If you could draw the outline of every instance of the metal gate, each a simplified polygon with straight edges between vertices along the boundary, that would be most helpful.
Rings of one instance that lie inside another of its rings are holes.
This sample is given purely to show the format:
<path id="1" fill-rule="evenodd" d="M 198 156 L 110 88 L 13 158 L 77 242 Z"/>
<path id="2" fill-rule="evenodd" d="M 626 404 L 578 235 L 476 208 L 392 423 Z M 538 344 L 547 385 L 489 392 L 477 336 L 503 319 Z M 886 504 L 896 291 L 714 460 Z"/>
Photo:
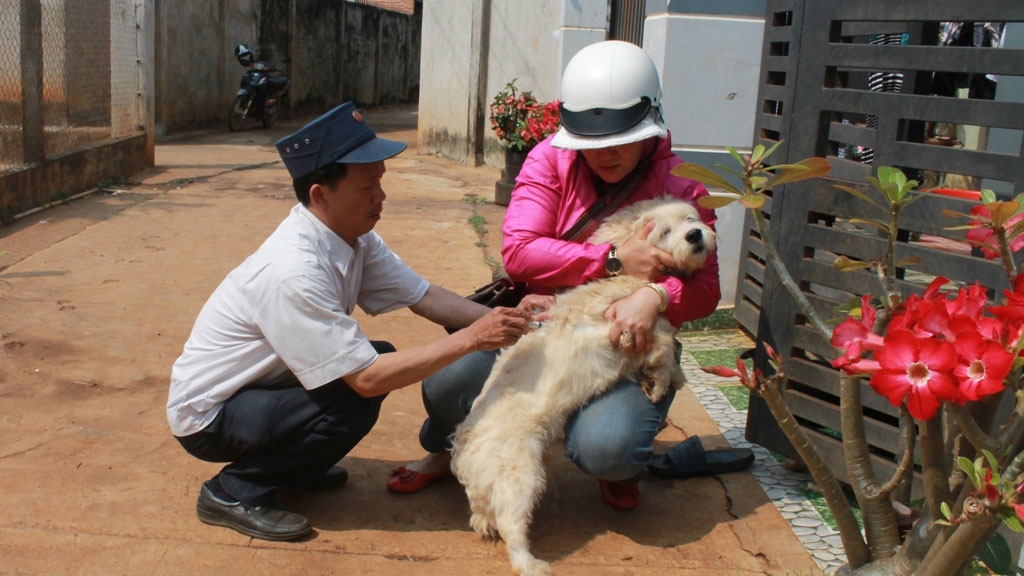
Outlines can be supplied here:
<path id="1" fill-rule="evenodd" d="M 851 217 L 883 217 L 862 202 L 834 188 L 835 180 L 867 190 L 867 179 L 878 165 L 897 166 L 929 187 L 992 189 L 1004 197 L 1024 192 L 1024 4 L 1014 0 L 996 0 L 968 3 L 961 0 L 824 2 L 796 0 L 768 0 L 755 141 L 768 146 L 784 141 L 770 161 L 780 163 L 816 156 L 828 156 L 833 168 L 828 180 L 783 185 L 766 205 L 771 237 L 797 282 L 823 318 L 838 319 L 837 307 L 851 298 L 880 290 L 872 272 L 835 272 L 831 263 L 839 254 L 866 261 L 884 254 L 886 241 L 871 229 L 850 223 Z M 738 322 L 759 341 L 770 341 L 783 356 L 790 380 L 785 399 L 827 461 L 843 463 L 838 399 L 839 375 L 828 363 L 837 353 L 807 322 L 765 262 L 764 246 L 749 215 L 745 224 L 735 312 Z M 919 256 L 922 263 L 900 272 L 900 287 L 905 293 L 920 292 L 936 275 L 971 284 L 977 279 L 995 297 L 1007 283 L 999 264 L 980 257 L 964 242 L 964 232 L 945 228 L 965 223 L 942 216 L 943 207 L 967 213 L 974 202 L 960 197 L 931 194 L 902 212 L 897 257 Z M 877 468 L 891 469 L 898 449 L 898 412 L 864 383 L 862 391 L 867 432 Z M 796 457 L 762 400 L 751 397 L 746 438 L 782 454 Z M 769 370 L 761 352 L 753 359 L 760 369 Z M 845 481 L 841 464 L 833 471 Z"/>

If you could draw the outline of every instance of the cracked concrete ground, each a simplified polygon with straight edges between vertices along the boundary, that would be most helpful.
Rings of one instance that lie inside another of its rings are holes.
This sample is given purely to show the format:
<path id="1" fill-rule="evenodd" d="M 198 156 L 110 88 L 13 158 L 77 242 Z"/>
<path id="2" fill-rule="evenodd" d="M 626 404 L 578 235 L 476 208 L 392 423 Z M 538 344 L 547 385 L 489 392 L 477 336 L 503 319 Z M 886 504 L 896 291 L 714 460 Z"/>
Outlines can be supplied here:
<path id="1" fill-rule="evenodd" d="M 271 143 L 300 124 L 297 120 L 270 131 L 200 133 L 158 142 L 156 167 L 132 176 L 129 183 L 27 216 L 0 229 L 0 491 L 0 574 L 108 575 L 113 574 L 442 574 L 449 576 L 510 573 L 502 546 L 481 541 L 468 527 L 468 507 L 458 484 L 450 479 L 423 493 L 396 497 L 383 488 L 388 470 L 422 455 L 415 437 L 423 417 L 418 385 L 390 394 L 377 426 L 343 463 L 351 473 L 350 485 L 338 491 L 286 496 L 285 504 L 311 518 L 317 532 L 298 544 L 265 542 L 198 522 L 193 511 L 198 488 L 218 467 L 186 456 L 168 431 L 164 410 L 169 371 L 203 302 L 224 275 L 262 242 L 295 202 L 289 183 Z M 646 479 L 640 507 L 624 514 L 601 503 L 596 482 L 575 469 L 556 449 L 550 457 L 550 482 L 533 524 L 533 550 L 561 575 L 728 575 L 821 573 L 753 477 L 746 473 L 686 480 Z M 390 196 L 378 229 L 392 248 L 429 280 L 463 293 L 488 280 L 497 252 L 503 208 L 473 198 L 492 199 L 496 168 L 471 168 L 415 152 L 415 108 L 399 107 L 367 113 L 368 121 L 384 136 L 409 141 L 411 149 L 389 163 L 383 186 Z M 685 388 L 677 397 L 660 444 L 699 434 L 713 447 L 726 443 L 693 395 Z M 407 348 L 443 336 L 443 331 L 405 311 L 362 320 L 366 333 Z"/>

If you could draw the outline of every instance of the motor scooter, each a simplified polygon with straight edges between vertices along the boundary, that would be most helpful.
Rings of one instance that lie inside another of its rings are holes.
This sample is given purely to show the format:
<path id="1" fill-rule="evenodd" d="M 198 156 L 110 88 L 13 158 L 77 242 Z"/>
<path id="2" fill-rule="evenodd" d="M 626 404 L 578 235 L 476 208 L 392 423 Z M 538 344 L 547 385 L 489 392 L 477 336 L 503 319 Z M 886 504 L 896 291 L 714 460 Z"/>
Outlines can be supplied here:
<path id="1" fill-rule="evenodd" d="M 273 127 L 281 108 L 281 102 L 287 93 L 291 81 L 284 72 L 275 68 L 268 62 L 256 59 L 254 54 L 248 45 L 240 44 L 235 49 L 235 55 L 240 64 L 247 68 L 243 75 L 237 92 L 229 113 L 228 126 L 231 131 L 241 130 L 246 125 L 248 120 L 260 119 L 264 128 Z M 284 62 L 288 62 L 287 57 Z"/>

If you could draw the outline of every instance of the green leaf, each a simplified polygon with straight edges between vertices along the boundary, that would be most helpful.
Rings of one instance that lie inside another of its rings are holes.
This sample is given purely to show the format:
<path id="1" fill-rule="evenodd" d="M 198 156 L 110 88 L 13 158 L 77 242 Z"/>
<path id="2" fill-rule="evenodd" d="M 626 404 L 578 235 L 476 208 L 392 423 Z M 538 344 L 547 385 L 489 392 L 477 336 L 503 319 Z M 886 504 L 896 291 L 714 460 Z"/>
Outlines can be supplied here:
<path id="1" fill-rule="evenodd" d="M 992 452 L 983 448 L 982 452 L 986 459 L 990 470 L 991 470 L 993 475 L 992 482 L 993 485 L 997 485 L 1001 482 L 999 471 L 998 461 Z"/>
<path id="2" fill-rule="evenodd" d="M 996 202 L 998 200 L 993 190 L 987 189 L 983 189 L 980 193 L 980 199 L 983 204 L 988 204 Z"/>
<path id="3" fill-rule="evenodd" d="M 922 199 L 926 195 L 922 194 L 918 194 L 913 196 L 908 200 L 902 203 L 902 207 L 906 208 L 905 207 L 909 205 Z"/>
<path id="4" fill-rule="evenodd" d="M 942 209 L 942 214 L 948 217 L 953 218 L 963 218 L 971 220 L 984 220 L 984 218 L 978 216 L 967 214 L 950 209 L 946 209 Z"/>
<path id="5" fill-rule="evenodd" d="M 1016 223 L 1007 231 L 1008 237 L 1012 238 L 1018 236 L 1024 229 L 1024 220 L 1021 220 Z"/>
<path id="6" fill-rule="evenodd" d="M 961 456 L 957 458 L 957 465 L 965 474 L 971 478 L 974 483 L 975 488 L 980 488 L 980 480 L 977 471 L 973 462 L 968 458 Z"/>
<path id="7" fill-rule="evenodd" d="M 1020 204 L 1014 201 L 999 201 L 991 204 L 986 204 L 986 207 L 989 211 L 993 224 L 999 226 L 1003 225 L 1016 214 L 1020 207 Z"/>
<path id="8" fill-rule="evenodd" d="M 1016 532 L 1024 532 L 1024 524 L 1021 523 L 1021 519 L 1017 518 L 1016 513 L 1006 513 L 1006 515 L 1002 516 L 1002 524 L 1006 524 L 1008 528 Z M 999 574 L 1007 574 L 1007 572 L 999 572 Z"/>
<path id="9" fill-rule="evenodd" d="M 740 204 L 749 209 L 759 209 L 766 203 L 766 197 L 759 194 L 746 194 L 739 199 Z"/>
<path id="10" fill-rule="evenodd" d="M 943 501 L 940 504 L 940 509 L 943 516 L 946 520 L 951 519 L 952 515 L 951 510 L 947 502 Z"/>
<path id="11" fill-rule="evenodd" d="M 717 163 L 713 166 L 724 172 L 732 175 L 741 180 L 743 175 L 738 171 L 722 164 Z"/>
<path id="12" fill-rule="evenodd" d="M 873 263 L 853 260 L 844 255 L 836 258 L 833 264 L 834 268 L 844 272 L 848 271 L 868 269 L 872 267 Z"/>
<path id="13" fill-rule="evenodd" d="M 829 161 L 825 158 L 819 157 L 813 157 L 802 160 L 795 165 L 792 165 L 780 172 L 776 171 L 776 176 L 771 185 L 774 187 L 783 184 L 814 178 L 822 177 L 828 174 L 831 168 Z"/>
<path id="14" fill-rule="evenodd" d="M 731 146 L 726 146 L 729 153 L 736 161 L 739 165 L 745 167 L 746 163 L 742 156 L 739 154 L 735 148 Z"/>
<path id="15" fill-rule="evenodd" d="M 870 226 L 876 228 L 884 233 L 888 235 L 889 231 L 888 226 L 881 222 L 876 220 L 864 219 L 856 218 L 852 218 L 849 222 L 853 224 Z"/>
<path id="16" fill-rule="evenodd" d="M 843 185 L 834 185 L 834 187 L 850 194 L 882 210 L 887 210 L 887 209 L 859 190 Z"/>
<path id="17" fill-rule="evenodd" d="M 697 199 L 697 203 L 702 207 L 708 209 L 718 209 L 729 205 L 738 200 L 738 197 L 729 195 L 719 195 L 715 195 L 703 196 Z"/>
<path id="18" fill-rule="evenodd" d="M 671 174 L 695 180 L 705 184 L 724 189 L 737 195 L 741 195 L 743 193 L 730 183 L 723 177 L 707 167 L 692 163 L 687 163 L 678 165 L 671 170 Z"/>
<path id="19" fill-rule="evenodd" d="M 753 149 L 751 155 L 751 165 L 756 165 L 762 163 L 765 151 L 765 147 L 761 144 L 757 144 Z"/>
<path id="20" fill-rule="evenodd" d="M 1012 560 L 1012 555 L 1011 550 L 1005 538 L 997 532 L 992 535 L 978 552 L 977 556 L 989 569 L 998 574 L 1007 574 L 1014 568 Z"/>
<path id="21" fill-rule="evenodd" d="M 780 141 L 778 141 L 773 145 L 764 153 L 763 158 L 769 158 L 776 150 L 782 143 L 781 139 Z"/>
<path id="22" fill-rule="evenodd" d="M 922 257 L 916 256 L 909 257 L 903 258 L 895 262 L 895 265 L 899 267 L 907 267 L 915 265 L 920 264 Z"/>

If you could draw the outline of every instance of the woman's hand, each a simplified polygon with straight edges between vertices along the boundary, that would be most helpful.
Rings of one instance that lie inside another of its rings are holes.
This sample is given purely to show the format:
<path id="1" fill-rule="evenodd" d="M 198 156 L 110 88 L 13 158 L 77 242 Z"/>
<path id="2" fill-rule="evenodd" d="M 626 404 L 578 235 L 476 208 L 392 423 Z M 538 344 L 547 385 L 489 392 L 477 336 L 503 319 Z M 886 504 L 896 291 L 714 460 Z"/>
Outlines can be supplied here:
<path id="1" fill-rule="evenodd" d="M 657 292 L 643 286 L 632 294 L 613 303 L 605 312 L 605 319 L 611 323 L 609 338 L 613 345 L 621 348 L 627 352 L 642 355 L 650 351 L 654 343 L 653 330 L 659 314 L 660 298 Z"/>
<path id="2" fill-rule="evenodd" d="M 666 271 L 676 266 L 671 254 L 649 244 L 647 239 L 656 224 L 652 221 L 622 246 L 617 247 L 618 257 L 623 266 L 623 274 L 629 275 L 649 281 L 653 281 L 665 275 Z"/>

